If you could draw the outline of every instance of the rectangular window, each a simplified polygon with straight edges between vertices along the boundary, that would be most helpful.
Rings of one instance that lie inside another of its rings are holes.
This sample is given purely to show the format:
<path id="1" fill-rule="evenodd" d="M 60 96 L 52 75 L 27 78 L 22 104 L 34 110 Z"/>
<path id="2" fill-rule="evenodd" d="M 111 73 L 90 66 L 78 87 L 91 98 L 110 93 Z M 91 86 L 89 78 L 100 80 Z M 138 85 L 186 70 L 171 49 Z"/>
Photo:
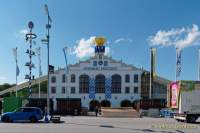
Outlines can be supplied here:
<path id="1" fill-rule="evenodd" d="M 108 61 L 104 61 L 104 66 L 108 66 Z"/>
<path id="2" fill-rule="evenodd" d="M 64 88 L 66 87 L 62 87 L 62 94 L 65 94 L 66 89 Z"/>
<path id="3" fill-rule="evenodd" d="M 138 74 L 135 74 L 134 77 L 134 83 L 138 83 Z"/>
<path id="4" fill-rule="evenodd" d="M 51 93 L 54 94 L 56 93 L 56 87 L 51 87 Z"/>
<path id="5" fill-rule="evenodd" d="M 130 77 L 127 73 L 125 76 L 125 82 L 128 83 L 130 82 Z"/>
<path id="6" fill-rule="evenodd" d="M 76 87 L 71 87 L 71 94 L 75 94 L 76 93 L 75 88 Z"/>
<path id="7" fill-rule="evenodd" d="M 134 87 L 134 93 L 138 94 L 138 87 Z"/>
<path id="8" fill-rule="evenodd" d="M 75 83 L 75 78 L 76 78 L 74 74 L 72 74 L 71 77 L 71 83 Z"/>
<path id="9" fill-rule="evenodd" d="M 62 76 L 62 82 L 65 83 L 66 79 L 66 77 L 64 73 Z"/>
<path id="10" fill-rule="evenodd" d="M 51 82 L 54 83 L 56 83 L 56 77 L 54 76 L 51 77 Z"/>
<path id="11" fill-rule="evenodd" d="M 125 87 L 125 93 L 128 93 L 126 94 L 130 93 L 130 87 Z"/>
<path id="12" fill-rule="evenodd" d="M 93 61 L 93 66 L 97 66 L 97 61 Z"/>

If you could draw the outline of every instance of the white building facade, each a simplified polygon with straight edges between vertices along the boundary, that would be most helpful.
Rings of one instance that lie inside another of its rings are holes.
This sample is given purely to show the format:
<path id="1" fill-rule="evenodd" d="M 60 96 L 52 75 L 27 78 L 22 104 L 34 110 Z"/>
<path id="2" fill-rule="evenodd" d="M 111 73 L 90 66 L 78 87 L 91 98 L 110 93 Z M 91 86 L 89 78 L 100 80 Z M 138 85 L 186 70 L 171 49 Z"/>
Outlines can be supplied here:
<path id="1" fill-rule="evenodd" d="M 77 98 L 81 99 L 81 106 L 89 109 L 91 101 L 95 100 L 99 102 L 105 101 L 109 102 L 111 107 L 120 107 L 123 100 L 127 100 L 131 102 L 135 101 L 140 99 L 141 95 L 141 75 L 143 71 L 131 65 L 126 64 L 121 61 L 117 61 L 109 57 L 103 55 L 99 61 L 99 56 L 95 56 L 85 61 L 81 61 L 73 65 L 68 66 L 68 71 L 65 69 L 61 69 L 57 70 L 52 74 L 50 74 L 49 88 L 50 92 L 50 98 L 54 99 L 54 108 L 56 111 L 56 99 L 73 98 Z"/>

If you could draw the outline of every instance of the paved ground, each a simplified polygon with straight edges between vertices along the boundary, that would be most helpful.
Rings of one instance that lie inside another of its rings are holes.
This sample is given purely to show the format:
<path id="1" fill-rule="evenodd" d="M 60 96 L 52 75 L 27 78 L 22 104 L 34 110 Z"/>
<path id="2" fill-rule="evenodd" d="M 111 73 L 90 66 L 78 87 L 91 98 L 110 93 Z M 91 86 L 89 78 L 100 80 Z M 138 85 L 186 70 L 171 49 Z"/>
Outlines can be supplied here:
<path id="1" fill-rule="evenodd" d="M 189 124 L 178 122 L 177 123 L 174 119 L 168 118 L 103 118 L 97 117 L 99 118 L 93 117 L 62 117 L 63 123 L 59 124 L 55 124 L 51 123 L 48 124 L 44 123 L 30 124 L 32 123 L 0 123 L 0 133 L 145 133 L 152 133 L 150 132 L 157 133 L 200 133 L 200 121 L 196 124 Z"/>

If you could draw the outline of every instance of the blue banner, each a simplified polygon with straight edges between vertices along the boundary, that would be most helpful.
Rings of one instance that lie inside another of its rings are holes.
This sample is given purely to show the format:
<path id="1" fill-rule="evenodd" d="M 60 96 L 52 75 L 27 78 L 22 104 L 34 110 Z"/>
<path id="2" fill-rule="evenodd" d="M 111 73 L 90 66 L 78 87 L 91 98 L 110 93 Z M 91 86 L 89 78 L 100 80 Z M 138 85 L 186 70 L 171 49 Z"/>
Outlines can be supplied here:
<path id="1" fill-rule="evenodd" d="M 89 98 L 91 99 L 95 99 L 95 79 L 94 78 L 90 78 L 89 83 Z"/>
<path id="2" fill-rule="evenodd" d="M 105 98 L 107 99 L 111 99 L 111 92 L 112 94 L 111 90 L 111 85 L 112 87 L 111 83 L 112 85 L 112 79 L 110 78 L 106 78 L 105 85 Z"/>

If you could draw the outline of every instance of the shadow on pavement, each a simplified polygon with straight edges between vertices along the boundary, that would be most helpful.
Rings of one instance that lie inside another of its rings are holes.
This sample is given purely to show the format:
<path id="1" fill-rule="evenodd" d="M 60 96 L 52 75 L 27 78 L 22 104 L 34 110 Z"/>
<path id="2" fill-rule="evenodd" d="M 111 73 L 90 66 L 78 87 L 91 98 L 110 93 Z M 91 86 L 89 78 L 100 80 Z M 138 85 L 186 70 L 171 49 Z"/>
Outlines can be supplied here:
<path id="1" fill-rule="evenodd" d="M 77 125 L 92 126 L 106 128 L 112 128 L 121 129 L 125 129 L 137 131 L 146 132 L 153 132 L 157 133 L 155 132 L 164 133 L 176 133 L 176 132 L 177 131 L 177 132 L 181 133 L 185 133 L 183 131 L 177 130 L 176 131 L 174 132 L 166 131 L 158 131 L 151 129 L 138 129 L 130 128 L 118 127 L 111 125 L 99 125 L 87 124 L 73 123 L 66 123 L 69 124 Z"/>

